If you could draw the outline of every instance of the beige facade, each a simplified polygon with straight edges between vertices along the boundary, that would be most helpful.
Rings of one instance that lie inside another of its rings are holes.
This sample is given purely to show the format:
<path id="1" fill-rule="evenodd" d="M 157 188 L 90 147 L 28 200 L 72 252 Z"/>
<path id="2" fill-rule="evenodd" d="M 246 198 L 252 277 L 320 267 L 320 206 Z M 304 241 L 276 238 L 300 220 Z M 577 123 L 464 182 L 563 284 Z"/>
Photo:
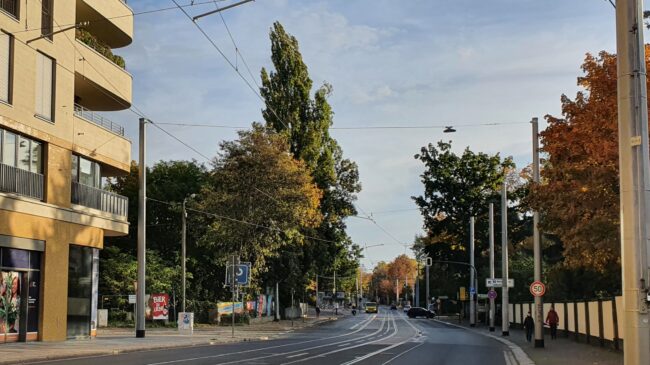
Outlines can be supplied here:
<path id="1" fill-rule="evenodd" d="M 124 0 L 3 0 L 0 5 L 0 130 L 0 267 L 2 271 L 0 295 L 15 296 L 15 315 L 8 319 L 0 318 L 0 342 L 4 341 L 4 331 L 8 332 L 7 340 L 32 339 L 55 341 L 86 335 L 85 321 L 89 318 L 88 329 L 92 333 L 93 323 L 87 312 L 96 306 L 96 298 L 86 298 L 87 273 L 88 254 L 93 253 L 91 281 L 96 295 L 97 251 L 83 248 L 102 249 L 104 236 L 128 234 L 127 199 L 101 189 L 101 178 L 126 174 L 129 170 L 131 143 L 124 135 L 123 129 L 95 112 L 129 109 L 132 98 L 132 77 L 111 54 L 111 49 L 129 45 L 133 37 L 133 13 Z M 6 283 L 16 277 L 14 287 Z M 85 275 L 76 281 L 74 274 Z M 13 326 L 6 323 L 15 319 Z"/>

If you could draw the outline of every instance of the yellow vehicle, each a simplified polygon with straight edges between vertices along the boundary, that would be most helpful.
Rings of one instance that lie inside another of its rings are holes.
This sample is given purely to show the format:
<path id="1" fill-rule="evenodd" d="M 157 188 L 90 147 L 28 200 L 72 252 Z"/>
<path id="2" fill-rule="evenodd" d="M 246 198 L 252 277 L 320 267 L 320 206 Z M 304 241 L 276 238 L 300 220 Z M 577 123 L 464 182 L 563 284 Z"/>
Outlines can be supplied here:
<path id="1" fill-rule="evenodd" d="M 376 302 L 367 302 L 365 305 L 365 309 L 366 313 L 377 313 L 378 311 L 378 306 Z"/>

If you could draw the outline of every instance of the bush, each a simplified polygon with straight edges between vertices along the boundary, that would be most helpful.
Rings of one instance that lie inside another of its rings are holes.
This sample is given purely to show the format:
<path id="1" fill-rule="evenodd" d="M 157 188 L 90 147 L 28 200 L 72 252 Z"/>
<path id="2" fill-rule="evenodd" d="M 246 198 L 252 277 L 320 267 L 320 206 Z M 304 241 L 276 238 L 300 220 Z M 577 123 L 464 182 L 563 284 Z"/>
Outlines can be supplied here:
<path id="1" fill-rule="evenodd" d="M 125 63 L 124 59 L 120 56 L 114 55 L 110 47 L 96 38 L 93 34 L 83 29 L 77 29 L 76 34 L 76 38 L 110 60 L 114 63 L 122 68 L 125 68 Z"/>
<path id="2" fill-rule="evenodd" d="M 235 315 L 235 324 L 250 324 L 250 316 L 246 313 L 243 314 L 237 313 Z M 224 326 L 231 325 L 232 321 L 232 318 L 231 314 L 224 314 L 220 316 L 220 325 Z"/>

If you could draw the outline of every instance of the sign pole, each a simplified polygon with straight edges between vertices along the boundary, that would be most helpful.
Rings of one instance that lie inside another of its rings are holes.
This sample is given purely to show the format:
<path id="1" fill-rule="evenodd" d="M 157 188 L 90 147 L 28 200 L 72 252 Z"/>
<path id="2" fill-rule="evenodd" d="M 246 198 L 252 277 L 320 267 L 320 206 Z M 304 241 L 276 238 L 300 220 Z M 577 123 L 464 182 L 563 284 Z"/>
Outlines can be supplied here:
<path id="1" fill-rule="evenodd" d="M 535 210 L 533 213 L 533 237 L 534 259 L 534 281 L 541 282 L 541 267 L 542 263 L 541 254 L 541 243 L 539 227 L 539 219 L 540 221 L 539 211 Z M 544 318 L 543 309 L 543 301 L 541 296 L 534 297 L 535 311 L 535 339 L 534 346 L 537 348 L 544 348 L 544 343 L 543 322 Z M 532 124 L 533 158 L 533 182 L 539 185 L 540 179 L 538 125 L 538 118 L 533 118 L 531 122 Z"/>
<path id="2" fill-rule="evenodd" d="M 502 212 L 501 216 L 502 236 L 502 277 L 504 285 L 502 285 L 502 336 L 509 336 L 509 289 L 507 284 L 508 282 L 508 248 L 507 225 L 507 185 L 504 175 L 504 180 L 502 188 L 501 200 L 501 208 Z"/>
<path id="3" fill-rule="evenodd" d="M 426 301 L 427 309 L 429 309 L 431 302 L 430 294 L 429 279 L 430 258 L 428 256 L 427 258 L 427 262 L 425 270 L 426 281 L 425 286 L 426 284 Z"/>
<path id="4" fill-rule="evenodd" d="M 489 250 L 490 272 L 490 278 L 494 279 L 495 275 L 494 254 L 494 204 L 490 202 L 489 207 Z M 494 333 L 495 329 L 495 315 L 496 311 L 495 304 L 495 298 L 491 295 L 489 301 L 490 308 L 489 313 L 489 331 Z M 494 291 L 494 287 L 490 287 L 488 291 Z"/>
<path id="5" fill-rule="evenodd" d="M 231 279 L 232 301 L 232 312 L 231 325 L 232 323 L 231 334 L 232 338 L 236 337 L 235 336 L 235 303 L 236 297 L 235 299 L 236 292 L 235 288 L 236 284 L 235 272 L 236 266 L 236 256 L 234 255 L 232 256 Z"/>
<path id="6" fill-rule="evenodd" d="M 475 320 L 476 318 L 475 314 L 476 310 L 476 304 L 474 300 L 475 295 L 476 291 L 475 285 L 474 264 L 474 229 L 475 217 L 470 217 L 470 240 L 469 244 L 470 266 L 470 326 L 475 328 Z"/>

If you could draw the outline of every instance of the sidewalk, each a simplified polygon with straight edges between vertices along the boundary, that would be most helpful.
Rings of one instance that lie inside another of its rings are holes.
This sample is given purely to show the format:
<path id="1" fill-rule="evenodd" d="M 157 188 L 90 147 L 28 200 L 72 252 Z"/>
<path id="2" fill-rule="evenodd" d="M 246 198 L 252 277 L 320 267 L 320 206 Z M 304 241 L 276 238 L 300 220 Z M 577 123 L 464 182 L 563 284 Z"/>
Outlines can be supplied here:
<path id="1" fill-rule="evenodd" d="M 290 319 L 277 322 L 260 322 L 249 325 L 235 326 L 235 338 L 232 337 L 231 327 L 221 326 L 201 326 L 195 329 L 192 336 L 179 335 L 177 330 L 170 328 L 155 328 L 147 329 L 145 338 L 139 339 L 134 337 L 134 329 L 122 328 L 99 328 L 97 338 L 85 340 L 70 340 L 62 342 L 33 342 L 4 344 L 0 345 L 0 365 L 21 363 L 77 357 L 108 355 L 129 352 L 180 347 L 185 347 L 209 345 L 246 341 L 261 341 L 283 337 L 289 333 L 304 328 L 315 326 L 336 319 L 321 315 L 319 319 L 311 317 L 304 320 L 300 319 L 294 320 L 292 328 Z"/>
<path id="2" fill-rule="evenodd" d="M 623 353 L 609 349 L 583 343 L 576 342 L 569 338 L 564 338 L 560 333 L 557 340 L 552 340 L 548 334 L 544 336 L 545 348 L 535 348 L 533 342 L 527 343 L 524 330 L 510 328 L 509 333 L 510 335 L 502 338 L 506 339 L 519 347 L 538 365 L 565 365 L 569 364 L 574 365 L 616 365 L 623 364 Z M 489 328 L 483 324 L 479 324 L 474 328 L 470 328 L 467 320 L 460 323 L 456 320 L 441 319 L 441 321 L 456 325 L 460 325 L 470 330 L 486 335 L 490 335 L 501 337 L 501 327 L 496 325 L 495 332 L 489 332 Z"/>

